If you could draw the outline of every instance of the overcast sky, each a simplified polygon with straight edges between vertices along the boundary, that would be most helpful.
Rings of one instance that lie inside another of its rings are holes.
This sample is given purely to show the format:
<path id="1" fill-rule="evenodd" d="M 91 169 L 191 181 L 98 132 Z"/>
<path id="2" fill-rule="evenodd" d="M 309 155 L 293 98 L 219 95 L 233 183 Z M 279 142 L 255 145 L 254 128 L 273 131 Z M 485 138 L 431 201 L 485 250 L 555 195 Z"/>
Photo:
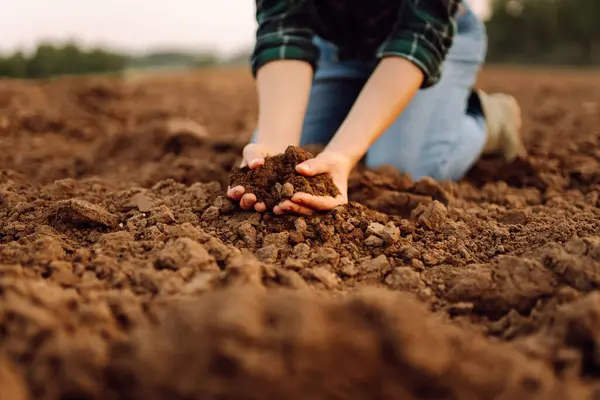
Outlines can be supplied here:
<path id="1" fill-rule="evenodd" d="M 125 50 L 143 51 L 151 48 L 177 46 L 188 48 L 207 48 L 229 53 L 251 45 L 254 36 L 255 22 L 254 18 L 255 2 L 250 0 L 64 0 L 4 0 L 0 14 L 0 51 L 8 51 L 20 48 L 30 49 L 42 39 L 59 40 L 75 39 L 83 44 L 97 44 L 108 45 Z M 476 3 L 489 0 L 469 0 Z"/>

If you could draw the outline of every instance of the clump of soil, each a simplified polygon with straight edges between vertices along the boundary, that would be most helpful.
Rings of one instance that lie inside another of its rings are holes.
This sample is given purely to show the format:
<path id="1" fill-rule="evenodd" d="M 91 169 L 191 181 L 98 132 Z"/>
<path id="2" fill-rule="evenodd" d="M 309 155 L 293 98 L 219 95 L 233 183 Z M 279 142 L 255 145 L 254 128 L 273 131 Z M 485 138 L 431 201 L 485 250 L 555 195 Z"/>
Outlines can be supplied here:
<path id="1" fill-rule="evenodd" d="M 269 209 L 283 200 L 291 198 L 294 193 L 306 193 L 318 196 L 330 196 L 334 197 L 341 194 L 329 175 L 325 174 L 309 177 L 301 176 L 295 169 L 298 164 L 314 157 L 312 154 L 296 146 L 289 146 L 284 153 L 266 158 L 264 165 L 252 170 L 248 167 L 238 168 L 233 169 L 230 176 L 230 187 L 243 186 L 246 193 L 252 193 L 256 195 L 258 202 L 264 202 Z"/>

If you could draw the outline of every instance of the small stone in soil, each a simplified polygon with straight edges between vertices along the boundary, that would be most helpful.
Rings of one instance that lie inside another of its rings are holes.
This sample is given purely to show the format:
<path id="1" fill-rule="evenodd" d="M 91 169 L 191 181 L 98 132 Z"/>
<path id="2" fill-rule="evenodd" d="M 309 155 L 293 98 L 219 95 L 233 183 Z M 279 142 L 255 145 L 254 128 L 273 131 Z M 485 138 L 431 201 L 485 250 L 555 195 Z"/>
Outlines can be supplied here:
<path id="1" fill-rule="evenodd" d="M 370 235 L 364 242 L 367 247 L 379 247 L 383 246 L 384 242 L 383 239 L 380 238 L 374 235 Z"/>
<path id="2" fill-rule="evenodd" d="M 288 199 L 292 197 L 294 193 L 294 187 L 291 183 L 287 182 L 284 185 L 283 183 L 282 189 L 280 194 L 282 199 Z"/>

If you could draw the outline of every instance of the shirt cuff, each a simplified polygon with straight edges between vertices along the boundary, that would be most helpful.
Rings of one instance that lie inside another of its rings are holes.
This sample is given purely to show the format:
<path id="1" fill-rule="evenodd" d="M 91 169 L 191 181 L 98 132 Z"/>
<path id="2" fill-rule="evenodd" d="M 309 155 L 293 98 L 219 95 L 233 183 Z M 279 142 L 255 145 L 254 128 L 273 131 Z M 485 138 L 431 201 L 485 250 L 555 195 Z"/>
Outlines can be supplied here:
<path id="1" fill-rule="evenodd" d="M 416 65 L 424 73 L 424 79 L 420 89 L 432 87 L 440 80 L 441 76 L 442 64 L 444 57 L 436 47 L 422 36 L 417 33 L 409 33 L 396 38 L 392 38 L 386 41 L 378 50 L 377 55 L 378 59 L 388 56 L 396 56 L 404 58 Z"/>
<path id="2" fill-rule="evenodd" d="M 267 63 L 278 60 L 293 60 L 304 61 L 310 64 L 314 71 L 316 70 L 319 57 L 319 48 L 313 43 L 311 39 L 299 37 L 273 35 L 273 38 L 263 38 L 257 42 L 252 57 L 252 74 L 255 78 L 258 70 Z"/>

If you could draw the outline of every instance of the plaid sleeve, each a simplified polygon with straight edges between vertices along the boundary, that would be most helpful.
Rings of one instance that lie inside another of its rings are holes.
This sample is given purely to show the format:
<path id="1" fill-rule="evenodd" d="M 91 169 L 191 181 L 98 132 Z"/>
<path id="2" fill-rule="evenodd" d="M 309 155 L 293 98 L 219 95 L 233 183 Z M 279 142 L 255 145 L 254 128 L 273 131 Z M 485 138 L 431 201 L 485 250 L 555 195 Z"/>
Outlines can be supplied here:
<path id="1" fill-rule="evenodd" d="M 256 0 L 256 17 L 258 24 L 258 28 L 256 32 L 256 41 L 252 56 L 252 72 L 255 77 L 259 68 L 271 61 L 288 59 L 306 61 L 315 69 L 318 58 L 318 49 L 313 43 L 312 16 L 310 12 L 310 0 Z"/>
<path id="2" fill-rule="evenodd" d="M 439 81 L 441 74 L 441 67 L 453 40 L 456 30 L 456 26 L 454 18 L 461 0 L 406 0 L 402 6 L 393 32 L 381 46 L 378 50 L 378 57 L 391 56 L 398 56 L 408 59 L 419 67 L 423 72 L 425 76 L 422 88 L 431 87 Z"/>

